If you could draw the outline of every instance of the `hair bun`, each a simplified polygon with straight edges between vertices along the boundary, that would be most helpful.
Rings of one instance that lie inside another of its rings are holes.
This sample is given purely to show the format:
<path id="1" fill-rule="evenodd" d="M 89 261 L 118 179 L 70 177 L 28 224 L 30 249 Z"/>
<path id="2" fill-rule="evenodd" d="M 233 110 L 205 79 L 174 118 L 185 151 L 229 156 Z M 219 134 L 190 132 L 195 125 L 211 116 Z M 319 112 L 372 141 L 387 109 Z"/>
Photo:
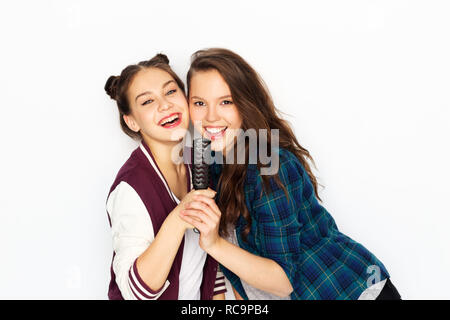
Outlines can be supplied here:
<path id="1" fill-rule="evenodd" d="M 120 77 L 118 76 L 110 76 L 106 82 L 104 88 L 106 92 L 111 98 L 115 100 L 116 99 L 117 89 L 117 84 L 119 80 Z"/>
<path id="2" fill-rule="evenodd" d="M 165 64 L 169 64 L 169 60 L 167 56 L 166 55 L 162 53 L 158 53 L 156 56 L 151 59 L 151 60 L 158 61 L 165 63 Z"/>
<path id="3" fill-rule="evenodd" d="M 150 67 L 160 64 L 159 65 L 163 64 L 168 65 L 169 65 L 169 61 L 168 57 L 164 54 L 163 53 L 159 53 L 157 54 L 149 60 L 139 62 L 138 64 L 139 66 Z"/>

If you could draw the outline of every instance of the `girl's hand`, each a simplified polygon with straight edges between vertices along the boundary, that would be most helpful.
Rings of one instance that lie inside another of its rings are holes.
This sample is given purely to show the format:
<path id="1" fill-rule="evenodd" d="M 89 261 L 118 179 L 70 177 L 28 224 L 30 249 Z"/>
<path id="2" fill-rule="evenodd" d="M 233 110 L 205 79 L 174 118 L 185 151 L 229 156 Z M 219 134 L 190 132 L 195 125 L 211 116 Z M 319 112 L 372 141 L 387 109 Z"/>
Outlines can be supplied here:
<path id="1" fill-rule="evenodd" d="M 192 190 L 187 194 L 185 196 L 175 208 L 172 212 L 173 215 L 175 219 L 179 220 L 179 221 L 183 226 L 184 230 L 188 229 L 192 229 L 196 226 L 193 225 L 189 222 L 183 219 L 179 219 L 181 218 L 180 212 L 186 208 L 186 206 L 190 204 L 194 199 L 194 197 L 199 196 L 212 200 L 215 196 L 216 192 L 209 188 L 208 189 L 198 190 Z"/>
<path id="2" fill-rule="evenodd" d="M 220 225 L 221 212 L 214 200 L 210 197 L 207 197 L 203 195 L 195 195 L 193 198 L 180 213 L 181 219 L 192 225 L 200 231 L 200 247 L 207 252 L 216 244 L 219 238 L 219 223 Z"/>

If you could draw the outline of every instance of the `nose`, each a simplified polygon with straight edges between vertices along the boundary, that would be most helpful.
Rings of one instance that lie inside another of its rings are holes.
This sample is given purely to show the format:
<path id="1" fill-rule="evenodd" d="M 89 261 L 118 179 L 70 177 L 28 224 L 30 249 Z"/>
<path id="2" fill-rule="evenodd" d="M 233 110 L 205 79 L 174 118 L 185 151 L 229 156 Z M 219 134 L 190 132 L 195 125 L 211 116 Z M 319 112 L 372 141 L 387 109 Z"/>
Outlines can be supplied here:
<path id="1" fill-rule="evenodd" d="M 166 111 L 173 107 L 173 104 L 164 97 L 162 97 L 159 104 L 158 109 L 159 113 L 160 112 Z"/>
<path id="2" fill-rule="evenodd" d="M 210 123 L 212 123 L 218 120 L 219 120 L 219 116 L 217 112 L 217 108 L 214 106 L 208 106 L 207 109 L 206 120 Z"/>

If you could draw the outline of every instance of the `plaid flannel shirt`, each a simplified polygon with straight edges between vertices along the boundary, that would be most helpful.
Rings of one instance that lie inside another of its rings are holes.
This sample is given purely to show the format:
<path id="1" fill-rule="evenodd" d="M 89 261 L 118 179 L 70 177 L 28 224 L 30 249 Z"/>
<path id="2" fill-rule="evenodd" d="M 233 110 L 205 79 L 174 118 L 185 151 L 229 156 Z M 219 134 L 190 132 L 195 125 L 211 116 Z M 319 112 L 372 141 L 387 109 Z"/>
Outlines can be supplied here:
<path id="1" fill-rule="evenodd" d="M 291 299 L 323 299 L 327 300 L 344 299 L 356 300 L 368 286 L 389 277 L 389 273 L 381 262 L 363 246 L 339 231 L 333 218 L 325 208 L 321 206 L 315 196 L 313 186 L 304 168 L 296 156 L 284 149 L 279 149 L 279 178 L 289 194 L 289 201 L 283 190 L 275 183 L 274 179 L 270 178 L 271 193 L 260 196 L 263 186 L 262 178 L 255 164 L 249 164 L 244 187 L 246 204 L 252 219 L 251 229 L 246 243 L 240 234 L 247 222 L 241 215 L 236 224 L 236 236 L 240 247 L 253 254 L 274 260 L 283 268 L 294 290 L 290 295 Z M 221 269 L 233 286 L 244 299 L 248 299 L 238 276 L 221 265 Z M 215 190 L 223 166 L 214 163 L 211 167 L 212 186 Z M 219 197 L 221 190 L 217 190 Z"/>

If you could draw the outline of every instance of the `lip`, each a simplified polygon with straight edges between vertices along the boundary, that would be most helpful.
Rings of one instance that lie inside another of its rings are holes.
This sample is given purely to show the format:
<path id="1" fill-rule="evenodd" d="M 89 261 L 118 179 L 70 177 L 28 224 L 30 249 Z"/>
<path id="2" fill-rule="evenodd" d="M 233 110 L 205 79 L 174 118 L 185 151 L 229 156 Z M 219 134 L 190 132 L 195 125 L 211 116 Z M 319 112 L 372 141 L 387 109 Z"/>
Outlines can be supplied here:
<path id="1" fill-rule="evenodd" d="M 207 126 L 203 127 L 204 131 L 204 135 L 210 140 L 215 140 L 222 139 L 224 136 L 228 128 L 228 126 Z M 222 128 L 225 127 L 225 129 L 224 130 L 217 133 L 211 133 L 206 130 L 206 128 Z"/>
<path id="2" fill-rule="evenodd" d="M 172 128 L 178 126 L 181 122 L 182 118 L 182 114 L 178 112 L 175 112 L 161 119 L 158 123 L 158 125 L 166 129 Z M 164 120 L 173 116 L 174 115 L 178 115 L 178 120 L 175 122 L 169 125 L 163 126 L 161 126 L 161 124 Z"/>
<path id="3" fill-rule="evenodd" d="M 169 118 L 174 115 L 178 115 L 177 114 L 181 115 L 181 113 L 177 112 L 175 112 L 161 119 L 160 120 L 158 123 L 158 125 L 162 125 L 161 124 L 165 119 Z"/>

